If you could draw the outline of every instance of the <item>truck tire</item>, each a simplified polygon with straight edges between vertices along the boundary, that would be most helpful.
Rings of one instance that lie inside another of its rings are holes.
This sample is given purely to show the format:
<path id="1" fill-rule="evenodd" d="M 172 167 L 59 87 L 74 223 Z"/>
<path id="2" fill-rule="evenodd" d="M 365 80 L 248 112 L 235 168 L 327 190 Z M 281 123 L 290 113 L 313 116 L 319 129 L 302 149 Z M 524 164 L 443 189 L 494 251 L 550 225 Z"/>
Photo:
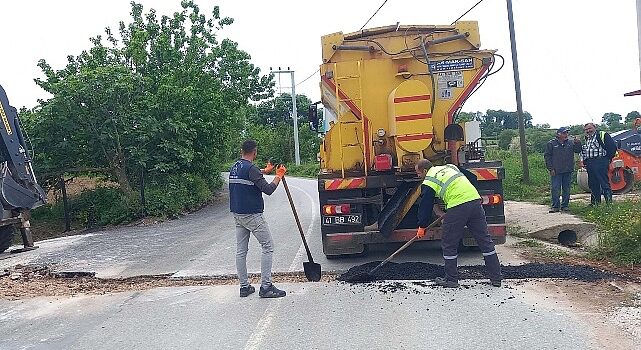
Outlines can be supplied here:
<path id="1" fill-rule="evenodd" d="M 0 226 L 0 253 L 2 253 L 3 252 L 13 244 L 14 235 L 15 233 L 15 229 L 13 225 L 8 225 L 4 226 Z"/>

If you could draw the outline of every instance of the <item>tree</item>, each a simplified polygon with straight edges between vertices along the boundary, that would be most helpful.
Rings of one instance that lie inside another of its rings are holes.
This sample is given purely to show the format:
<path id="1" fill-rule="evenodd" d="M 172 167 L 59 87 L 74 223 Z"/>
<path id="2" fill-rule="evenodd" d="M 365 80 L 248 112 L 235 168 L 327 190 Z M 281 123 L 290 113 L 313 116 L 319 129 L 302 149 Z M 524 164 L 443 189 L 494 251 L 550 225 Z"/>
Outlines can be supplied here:
<path id="1" fill-rule="evenodd" d="M 517 131 L 511 129 L 507 129 L 502 131 L 499 135 L 498 140 L 498 144 L 499 148 L 504 150 L 508 150 L 511 143 L 514 138 L 518 136 L 518 135 Z"/>
<path id="2" fill-rule="evenodd" d="M 250 121 L 256 124 L 275 126 L 280 123 L 287 123 L 292 124 L 291 112 L 292 108 L 292 101 L 291 94 L 287 93 L 281 93 L 280 95 L 272 99 L 260 103 L 257 107 L 256 114 L 250 117 Z M 307 96 L 297 94 L 296 99 L 298 118 L 299 122 L 306 119 L 308 109 L 312 101 Z"/>
<path id="3" fill-rule="evenodd" d="M 161 178 L 174 174 L 193 173 L 213 182 L 219 175 L 217 171 L 230 147 L 228 140 L 235 138 L 243 129 L 246 113 L 252 109 L 249 100 L 261 100 L 274 94 L 272 76 L 260 76 L 260 70 L 250 63 L 250 55 L 239 49 L 237 43 L 227 39 L 218 40 L 217 32 L 234 21 L 230 18 L 221 16 L 217 5 L 208 18 L 193 1 L 182 1 L 182 11 L 158 19 L 155 10 L 151 9 L 143 15 L 143 6 L 132 2 L 131 23 L 120 22 L 118 37 L 106 28 L 106 45 L 100 35 L 91 39 L 93 47 L 77 56 L 68 56 L 68 63 L 64 69 L 55 70 L 43 59 L 39 63 L 45 78 L 36 80 L 37 84 L 53 96 L 25 115 L 33 143 L 46 160 L 48 171 L 62 172 L 75 168 L 101 172 L 116 179 L 123 190 L 129 191 L 138 169 L 143 168 L 152 176 Z"/>
<path id="4" fill-rule="evenodd" d="M 632 111 L 627 114 L 625 118 L 625 122 L 626 124 L 633 121 L 637 118 L 641 118 L 641 114 L 637 111 Z"/>
<path id="5" fill-rule="evenodd" d="M 607 126 L 609 130 L 612 130 L 617 128 L 621 126 L 621 121 L 622 115 L 610 112 L 609 113 L 605 113 L 602 118 L 602 122 Z"/>

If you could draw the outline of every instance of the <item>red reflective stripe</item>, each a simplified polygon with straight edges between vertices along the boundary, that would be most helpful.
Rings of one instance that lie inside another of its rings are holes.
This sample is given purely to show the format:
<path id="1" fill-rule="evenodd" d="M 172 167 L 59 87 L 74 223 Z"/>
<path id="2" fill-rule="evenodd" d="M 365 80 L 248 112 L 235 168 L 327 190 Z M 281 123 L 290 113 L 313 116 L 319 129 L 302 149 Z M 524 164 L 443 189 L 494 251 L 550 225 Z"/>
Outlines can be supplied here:
<path id="1" fill-rule="evenodd" d="M 432 117 L 431 114 L 413 114 L 415 115 L 410 115 L 396 116 L 395 119 L 398 122 L 403 121 L 407 121 L 424 119 L 428 119 Z"/>
<path id="2" fill-rule="evenodd" d="M 480 168 L 478 169 L 474 169 L 474 170 L 477 174 L 477 175 L 481 176 L 482 179 L 489 180 L 493 180 L 498 178 L 496 174 L 492 173 L 489 169 L 484 169 Z"/>
<path id="3" fill-rule="evenodd" d="M 421 140 L 431 139 L 433 138 L 433 134 L 419 134 L 417 135 L 411 135 L 401 136 L 396 139 L 400 142 L 410 141 Z"/>
<path id="4" fill-rule="evenodd" d="M 448 124 L 452 124 L 453 120 L 453 116 L 456 111 L 460 106 L 467 96 L 468 96 L 472 89 L 476 87 L 478 82 L 489 67 L 485 65 L 483 65 L 477 74 L 469 84 L 463 92 L 451 107 L 448 111 Z"/>
<path id="5" fill-rule="evenodd" d="M 417 101 L 426 100 L 430 100 L 432 96 L 428 95 L 414 95 L 416 96 L 412 96 L 398 97 L 394 98 L 394 103 L 401 103 Z"/>
<path id="6" fill-rule="evenodd" d="M 338 89 L 339 98 L 345 101 L 340 101 L 345 103 L 349 108 L 352 113 L 360 120 L 362 116 L 362 114 L 360 110 L 349 98 L 342 90 Z M 326 83 L 333 91 L 336 91 L 336 86 L 333 81 L 323 75 L 322 77 L 322 81 Z"/>
<path id="7" fill-rule="evenodd" d="M 333 180 L 331 184 L 327 187 L 327 190 L 333 190 L 338 189 L 338 188 L 342 182 L 342 179 L 336 179 L 338 180 Z"/>
<path id="8" fill-rule="evenodd" d="M 362 184 L 364 183 L 364 179 L 362 178 L 356 178 L 352 180 L 348 187 L 351 188 L 358 188 Z"/>

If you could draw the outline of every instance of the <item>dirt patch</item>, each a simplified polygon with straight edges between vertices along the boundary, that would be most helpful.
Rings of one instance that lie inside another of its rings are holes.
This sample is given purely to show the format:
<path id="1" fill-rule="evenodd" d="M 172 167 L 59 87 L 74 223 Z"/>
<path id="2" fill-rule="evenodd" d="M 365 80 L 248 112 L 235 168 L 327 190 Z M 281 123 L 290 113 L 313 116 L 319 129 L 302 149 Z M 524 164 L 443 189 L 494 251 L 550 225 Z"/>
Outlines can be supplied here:
<path id="1" fill-rule="evenodd" d="M 563 254 L 563 251 L 554 250 L 538 247 L 529 247 L 521 245 L 518 247 L 523 249 L 518 254 L 525 259 L 531 261 L 537 261 L 545 263 L 557 263 L 571 265 L 582 265 L 591 267 L 595 269 L 612 272 L 614 274 L 625 276 L 641 281 L 641 267 L 637 265 L 617 265 L 608 261 L 591 259 L 589 255 L 585 256 L 585 251 L 580 247 L 576 249 L 577 254 Z"/>
<path id="2" fill-rule="evenodd" d="M 103 294 L 130 291 L 146 290 L 159 287 L 198 286 L 231 285 L 239 284 L 236 276 L 213 276 L 172 279 L 170 275 L 144 276 L 120 279 L 107 279 L 95 278 L 93 273 L 79 272 L 52 272 L 48 266 L 34 265 L 25 266 L 17 265 L 8 270 L 0 271 L 0 299 L 15 300 L 40 296 L 71 296 L 83 294 Z M 274 273 L 272 277 L 274 283 L 296 283 L 307 282 L 303 272 L 295 273 Z M 333 273 L 324 273 L 320 282 L 327 282 L 334 281 L 337 276 Z M 260 284 L 260 274 L 249 274 L 251 284 Z"/>
<path id="3" fill-rule="evenodd" d="M 596 269 L 590 266 L 580 265 L 570 265 L 554 263 L 528 263 L 523 265 L 509 266 L 502 266 L 503 279 L 522 279 L 549 278 L 570 279 L 584 281 L 594 281 L 606 279 L 613 279 L 622 277 L 613 273 Z M 389 263 L 378 269 L 372 277 L 373 280 L 430 280 L 444 275 L 443 265 L 438 265 L 419 262 L 408 262 L 406 263 Z M 366 282 L 359 277 L 368 274 L 380 262 L 372 262 L 353 267 L 338 277 L 338 281 L 353 282 Z M 487 279 L 485 266 L 480 265 L 472 266 L 459 266 L 459 276 L 460 280 L 473 279 Z"/>

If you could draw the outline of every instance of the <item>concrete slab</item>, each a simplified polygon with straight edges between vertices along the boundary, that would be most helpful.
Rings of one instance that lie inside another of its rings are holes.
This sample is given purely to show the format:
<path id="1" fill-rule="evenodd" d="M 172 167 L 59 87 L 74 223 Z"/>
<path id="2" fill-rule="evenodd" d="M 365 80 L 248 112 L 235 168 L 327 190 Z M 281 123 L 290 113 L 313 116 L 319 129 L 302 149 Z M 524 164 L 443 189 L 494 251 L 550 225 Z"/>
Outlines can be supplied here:
<path id="1" fill-rule="evenodd" d="M 507 225 L 516 228 L 522 233 L 534 238 L 555 242 L 559 242 L 559 234 L 565 231 L 573 231 L 576 235 L 577 241 L 584 245 L 591 246 L 596 245 L 598 241 L 596 225 L 592 223 L 588 223 L 577 217 L 571 214 L 561 212 L 555 213 L 549 213 L 549 207 L 543 205 L 521 202 L 505 201 L 505 215 Z"/>

